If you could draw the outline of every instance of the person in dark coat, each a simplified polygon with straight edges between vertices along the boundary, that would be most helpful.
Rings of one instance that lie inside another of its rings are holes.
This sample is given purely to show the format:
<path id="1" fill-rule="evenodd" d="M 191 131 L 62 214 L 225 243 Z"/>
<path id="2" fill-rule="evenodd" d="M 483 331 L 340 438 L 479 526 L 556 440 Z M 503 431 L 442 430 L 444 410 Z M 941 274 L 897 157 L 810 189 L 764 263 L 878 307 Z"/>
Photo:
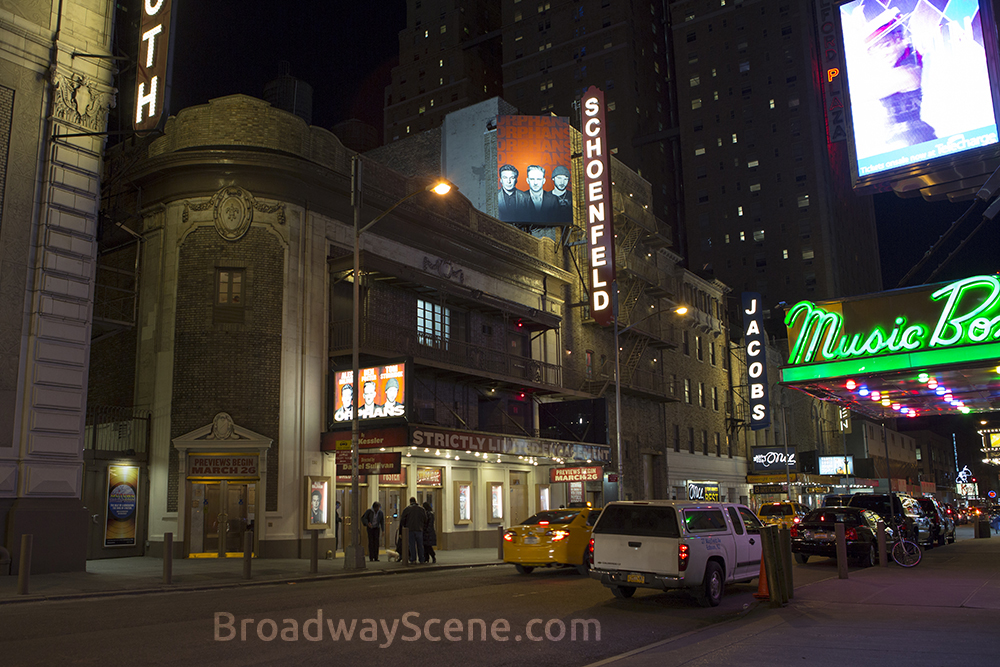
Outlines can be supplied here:
<path id="1" fill-rule="evenodd" d="M 376 501 L 364 514 L 361 519 L 362 524 L 367 528 L 368 534 L 368 552 L 370 561 L 379 561 L 379 542 L 380 535 L 384 527 L 384 514 L 381 509 L 380 503 Z"/>
<path id="2" fill-rule="evenodd" d="M 435 518 L 430 503 L 425 501 L 423 506 L 426 516 L 426 521 L 423 533 L 423 541 L 424 553 L 422 562 L 426 564 L 430 558 L 436 564 L 436 554 L 434 548 L 437 541 L 436 535 Z"/>
<path id="3" fill-rule="evenodd" d="M 427 519 L 425 511 L 417 502 L 415 497 L 410 497 L 408 506 L 401 512 L 400 521 L 401 526 L 409 531 L 408 535 L 409 563 L 424 562 L 423 532 Z"/>

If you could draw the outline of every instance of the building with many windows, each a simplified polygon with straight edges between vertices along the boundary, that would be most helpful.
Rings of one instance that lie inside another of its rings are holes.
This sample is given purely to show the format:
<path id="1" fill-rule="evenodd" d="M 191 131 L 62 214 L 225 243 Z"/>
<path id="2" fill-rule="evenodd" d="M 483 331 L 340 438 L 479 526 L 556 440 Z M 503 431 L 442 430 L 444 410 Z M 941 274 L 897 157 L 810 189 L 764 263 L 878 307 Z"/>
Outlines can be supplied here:
<path id="1" fill-rule="evenodd" d="M 360 368 L 408 368 L 405 418 L 362 424 L 362 453 L 399 453 L 402 472 L 369 475 L 360 482 L 360 506 L 379 500 L 390 515 L 412 495 L 435 507 L 443 549 L 496 545 L 497 526 L 518 522 L 540 508 L 585 501 L 601 503 L 617 497 L 620 446 L 625 498 L 661 497 L 696 482 L 736 501 L 748 495 L 743 444 L 727 437 L 724 285 L 687 273 L 667 249 L 649 208 L 651 185 L 613 160 L 620 279 L 631 296 L 621 309 L 620 366 L 615 372 L 613 331 L 591 321 L 579 267 L 585 252 L 570 229 L 563 235 L 530 234 L 477 209 L 463 194 L 416 194 L 361 235 Z M 142 213 L 126 222 L 142 240 L 137 328 L 111 334 L 93 345 L 92 405 L 122 401 L 124 386 L 132 396 L 123 404 L 150 412 L 148 457 L 142 464 L 142 484 L 148 484 L 148 538 L 156 554 L 167 531 L 176 535 L 178 555 L 227 554 L 252 525 L 255 549 L 267 557 L 301 557 L 307 543 L 305 485 L 316 478 L 331 480 L 327 502 L 341 501 L 340 516 L 350 517 L 350 476 L 337 469 L 337 442 L 349 441 L 349 426 L 336 401 L 367 400 L 368 387 L 336 379 L 351 368 L 354 273 L 350 153 L 328 132 L 252 98 L 234 95 L 181 111 L 152 143 L 125 143 L 110 163 L 115 190 L 106 200 Z M 444 158 L 426 161 L 441 134 L 429 132 L 362 156 L 363 224 L 438 177 Z M 481 128 L 459 115 L 454 126 L 474 128 L 468 139 L 454 132 L 437 149 L 490 152 Z M 592 470 L 592 481 L 552 482 L 552 471 L 568 468 Z M 372 396 L 383 411 L 389 395 L 385 382 Z M 694 313 L 681 318 L 673 308 L 690 298 Z M 323 549 L 333 549 L 338 537 L 333 529 L 323 533 Z M 475 119 L 486 113 L 481 104 L 464 112 Z M 674 433 L 694 438 L 677 448 Z M 247 122 L 219 123 L 237 116 Z"/>

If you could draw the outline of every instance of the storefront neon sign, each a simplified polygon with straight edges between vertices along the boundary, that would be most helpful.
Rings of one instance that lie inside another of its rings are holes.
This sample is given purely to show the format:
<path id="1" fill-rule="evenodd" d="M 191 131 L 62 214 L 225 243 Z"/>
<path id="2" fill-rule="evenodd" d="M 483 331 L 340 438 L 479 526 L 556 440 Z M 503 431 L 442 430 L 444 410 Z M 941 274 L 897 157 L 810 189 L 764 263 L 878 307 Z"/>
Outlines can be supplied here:
<path id="1" fill-rule="evenodd" d="M 784 322 L 789 330 L 799 329 L 788 360 L 791 365 L 804 364 L 816 361 L 835 361 L 902 352 L 910 352 L 982 343 L 1000 339 L 1000 276 L 975 276 L 948 284 L 930 294 L 929 300 L 943 304 L 933 327 L 920 322 L 910 323 L 904 315 L 896 316 L 891 330 L 877 324 L 867 332 L 844 333 L 844 315 L 827 310 L 808 301 L 799 302 L 788 311 Z"/>

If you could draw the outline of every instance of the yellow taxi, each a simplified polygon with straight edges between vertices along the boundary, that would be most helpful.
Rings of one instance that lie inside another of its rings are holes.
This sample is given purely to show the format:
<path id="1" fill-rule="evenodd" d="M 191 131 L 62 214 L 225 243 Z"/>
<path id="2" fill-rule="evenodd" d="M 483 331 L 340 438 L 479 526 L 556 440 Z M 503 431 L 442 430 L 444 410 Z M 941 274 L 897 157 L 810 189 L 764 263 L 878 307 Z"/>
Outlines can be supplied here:
<path id="1" fill-rule="evenodd" d="M 537 567 L 560 566 L 574 566 L 580 574 L 586 575 L 592 564 L 591 533 L 602 510 L 588 506 L 544 510 L 530 517 L 520 524 L 507 529 L 503 534 L 503 562 L 514 564 L 518 573 L 529 574 Z"/>
<path id="2" fill-rule="evenodd" d="M 762 522 L 769 525 L 776 525 L 782 528 L 790 529 L 795 525 L 799 523 L 802 519 L 810 510 L 808 506 L 795 502 L 783 501 L 781 502 L 765 503 L 759 508 L 758 515 Z"/>

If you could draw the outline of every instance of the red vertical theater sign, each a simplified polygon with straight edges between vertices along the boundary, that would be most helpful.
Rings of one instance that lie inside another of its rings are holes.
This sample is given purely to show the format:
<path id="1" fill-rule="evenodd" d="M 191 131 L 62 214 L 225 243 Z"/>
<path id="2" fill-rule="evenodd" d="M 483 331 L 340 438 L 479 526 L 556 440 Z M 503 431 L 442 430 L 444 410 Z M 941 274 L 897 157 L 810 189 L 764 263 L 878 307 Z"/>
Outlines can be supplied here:
<path id="1" fill-rule="evenodd" d="M 612 287 L 615 277 L 613 216 L 605 116 L 605 100 L 603 91 L 591 85 L 582 98 L 583 117 L 582 122 L 584 179 L 584 191 L 590 270 L 590 315 L 599 325 L 606 326 L 612 323 Z"/>
<path id="2" fill-rule="evenodd" d="M 148 131 L 156 128 L 162 116 L 167 100 L 167 92 L 169 77 L 169 62 L 171 47 L 171 34 L 172 0 L 141 0 L 140 43 L 138 53 L 136 83 L 134 129 L 138 131 Z"/>

